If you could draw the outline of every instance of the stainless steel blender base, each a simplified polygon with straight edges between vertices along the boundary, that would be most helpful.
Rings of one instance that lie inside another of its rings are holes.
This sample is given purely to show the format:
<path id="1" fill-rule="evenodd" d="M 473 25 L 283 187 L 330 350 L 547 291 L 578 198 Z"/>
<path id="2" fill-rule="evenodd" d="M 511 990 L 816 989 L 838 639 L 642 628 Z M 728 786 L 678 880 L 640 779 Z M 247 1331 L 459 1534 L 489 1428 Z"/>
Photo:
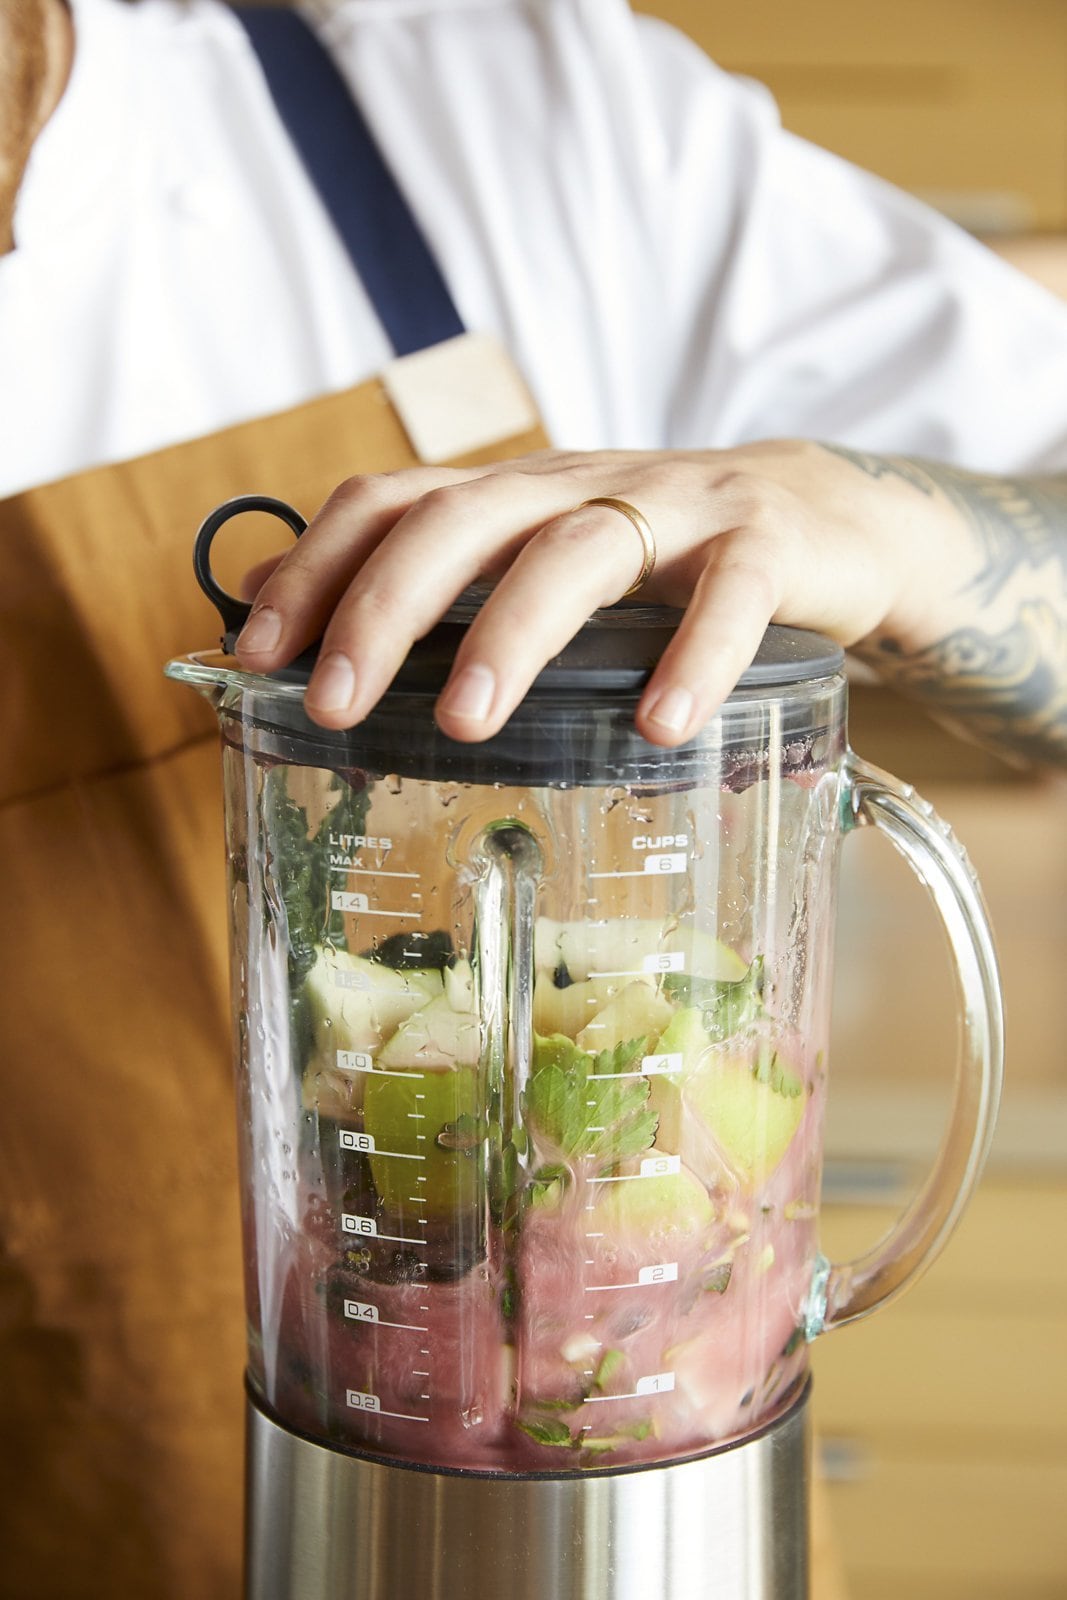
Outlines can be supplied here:
<path id="1" fill-rule="evenodd" d="M 489 1477 L 395 1466 L 315 1444 L 284 1429 L 249 1403 L 245 1600 L 490 1600 L 505 1592 L 510 1600 L 805 1600 L 808 1595 L 808 1485 L 810 1450 L 806 1392 L 783 1417 L 747 1441 L 685 1463 L 623 1472 L 549 1478 Z"/>

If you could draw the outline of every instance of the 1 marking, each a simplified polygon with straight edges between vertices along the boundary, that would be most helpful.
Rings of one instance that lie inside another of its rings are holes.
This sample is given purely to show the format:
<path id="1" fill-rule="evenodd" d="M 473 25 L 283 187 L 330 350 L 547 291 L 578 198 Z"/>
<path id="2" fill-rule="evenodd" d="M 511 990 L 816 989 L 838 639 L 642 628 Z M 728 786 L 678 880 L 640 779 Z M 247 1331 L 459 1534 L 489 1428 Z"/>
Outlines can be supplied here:
<path id="1" fill-rule="evenodd" d="M 675 1375 L 673 1371 L 646 1376 L 638 1379 L 633 1393 L 587 1396 L 582 1403 L 596 1403 L 607 1401 L 641 1397 L 649 1395 L 673 1391 L 675 1387 Z"/>

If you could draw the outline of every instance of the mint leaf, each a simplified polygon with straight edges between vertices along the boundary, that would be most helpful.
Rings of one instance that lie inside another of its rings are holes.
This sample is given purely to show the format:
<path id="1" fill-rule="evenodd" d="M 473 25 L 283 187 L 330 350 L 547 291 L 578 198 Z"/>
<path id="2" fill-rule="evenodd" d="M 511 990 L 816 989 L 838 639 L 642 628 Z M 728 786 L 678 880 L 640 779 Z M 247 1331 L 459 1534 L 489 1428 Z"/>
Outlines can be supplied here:
<path id="1" fill-rule="evenodd" d="M 535 1036 L 532 1069 L 522 1104 L 526 1121 L 548 1163 L 587 1158 L 611 1165 L 650 1148 L 658 1123 L 658 1115 L 647 1107 L 650 1085 L 644 1076 L 620 1078 L 646 1050 L 647 1039 L 633 1040 L 593 1057 L 563 1035 Z"/>
<path id="2" fill-rule="evenodd" d="M 700 1007 L 702 1025 L 712 1042 L 722 1042 L 749 1027 L 763 1016 L 762 995 L 764 980 L 764 958 L 757 955 L 743 978 L 733 981 L 716 980 L 682 973 L 665 975 L 662 981 L 663 992 L 680 1005 Z"/>
<path id="3" fill-rule="evenodd" d="M 777 1052 L 765 1045 L 753 1070 L 756 1081 L 768 1085 L 773 1092 L 785 1098 L 798 1098 L 803 1092 L 804 1086 L 802 1080 L 789 1070 L 783 1066 Z"/>
<path id="4" fill-rule="evenodd" d="M 544 1420 L 540 1421 L 517 1419 L 517 1426 L 530 1437 L 540 1444 L 555 1447 L 572 1447 L 574 1443 L 569 1426 L 561 1421 Z"/>
<path id="5" fill-rule="evenodd" d="M 598 1075 L 608 1075 L 631 1071 L 647 1051 L 648 1041 L 647 1036 L 620 1043 L 612 1050 L 607 1050 L 597 1053 L 593 1059 L 593 1072 Z"/>
<path id="6" fill-rule="evenodd" d="M 606 1351 L 599 1362 L 593 1381 L 593 1387 L 603 1391 L 625 1361 L 625 1355 L 622 1350 L 615 1348 Z"/>

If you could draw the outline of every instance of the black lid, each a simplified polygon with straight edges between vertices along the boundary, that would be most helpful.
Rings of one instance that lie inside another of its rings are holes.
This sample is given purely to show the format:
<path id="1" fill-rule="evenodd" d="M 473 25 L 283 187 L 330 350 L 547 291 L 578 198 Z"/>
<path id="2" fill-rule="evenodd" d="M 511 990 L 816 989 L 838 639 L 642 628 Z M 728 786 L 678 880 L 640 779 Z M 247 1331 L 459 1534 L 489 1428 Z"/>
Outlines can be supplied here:
<path id="1" fill-rule="evenodd" d="M 596 611 L 573 639 L 540 671 L 527 693 L 527 699 L 562 692 L 640 694 L 684 615 L 678 608 L 622 603 Z M 737 690 L 771 689 L 832 676 L 842 669 L 844 656 L 841 647 L 817 633 L 773 624 L 767 629 L 754 660 L 738 679 Z M 438 693 L 444 686 L 463 636 L 491 591 L 487 585 L 466 590 L 436 626 L 413 645 L 391 686 L 391 692 Z M 273 676 L 288 683 L 306 683 L 317 658 L 317 644 Z"/>
<path id="2" fill-rule="evenodd" d="M 680 749 L 664 750 L 645 741 L 633 727 L 633 708 L 684 615 L 679 609 L 624 601 L 594 613 L 567 646 L 545 666 L 504 728 L 488 740 L 469 745 L 448 739 L 433 722 L 433 702 L 446 681 L 462 639 L 492 588 L 481 584 L 464 592 L 439 623 L 413 646 L 380 705 L 353 730 L 330 731 L 310 722 L 293 692 L 306 684 L 318 656 L 317 644 L 268 679 L 289 690 L 252 719 L 261 730 L 274 729 L 280 758 L 325 765 L 416 772 L 431 778 L 524 784 L 661 781 L 668 768 L 674 781 L 683 781 L 707 760 L 704 734 Z M 775 691 L 833 677 L 843 669 L 843 650 L 817 633 L 772 624 L 728 701 L 722 732 L 724 763 L 732 753 L 747 771 L 757 771 L 767 758 L 759 753 L 766 739 L 756 706 L 744 710 L 742 703 Z M 251 608 L 223 591 L 210 573 L 210 543 L 226 519 L 244 510 L 269 510 L 284 518 L 299 536 L 304 520 L 291 507 L 263 496 L 245 496 L 219 507 L 201 526 L 193 560 L 199 582 L 220 612 L 226 632 L 221 644 L 228 654 Z M 779 726 L 798 766 L 811 766 L 814 747 L 825 733 L 825 697 L 787 696 Z"/>

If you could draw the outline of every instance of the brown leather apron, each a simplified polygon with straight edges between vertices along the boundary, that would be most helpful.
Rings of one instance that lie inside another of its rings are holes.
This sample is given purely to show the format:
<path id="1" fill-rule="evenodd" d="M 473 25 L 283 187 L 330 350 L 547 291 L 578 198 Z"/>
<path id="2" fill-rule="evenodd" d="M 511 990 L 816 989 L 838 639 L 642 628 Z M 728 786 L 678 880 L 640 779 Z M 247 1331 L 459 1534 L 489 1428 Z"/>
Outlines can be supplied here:
<path id="1" fill-rule="evenodd" d="M 415 465 L 413 450 L 383 385 L 377 380 L 294 411 L 19 495 L 0 505 L 0 1058 L 4 1080 L 0 1152 L 0 1596 L 21 1600 L 236 1600 L 240 1582 L 243 1320 L 233 1111 L 220 786 L 215 720 L 207 705 L 161 677 L 165 659 L 215 642 L 219 621 L 193 581 L 190 550 L 197 523 L 215 503 L 246 489 L 281 496 L 309 515 L 347 474 Z M 545 446 L 540 426 L 460 458 L 456 465 L 503 458 Z"/>

